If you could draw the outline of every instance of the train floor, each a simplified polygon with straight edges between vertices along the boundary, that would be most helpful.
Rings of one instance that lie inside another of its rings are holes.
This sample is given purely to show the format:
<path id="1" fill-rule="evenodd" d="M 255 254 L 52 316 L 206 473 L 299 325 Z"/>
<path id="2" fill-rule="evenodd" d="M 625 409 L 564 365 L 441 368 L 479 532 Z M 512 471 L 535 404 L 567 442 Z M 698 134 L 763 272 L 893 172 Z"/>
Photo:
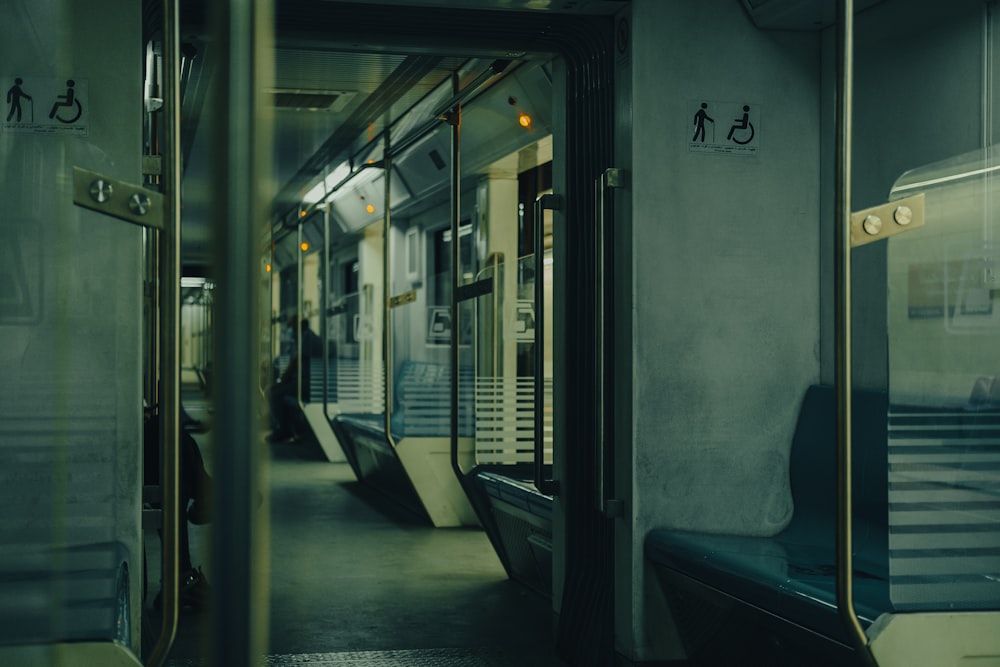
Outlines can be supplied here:
<path id="1" fill-rule="evenodd" d="M 482 530 L 433 528 L 358 481 L 346 463 L 328 463 L 316 443 L 302 440 L 270 445 L 270 621 L 267 665 L 386 667 L 564 667 L 553 651 L 550 602 L 508 578 Z M 174 667 L 205 666 L 200 638 L 208 611 L 182 613 L 176 639 L 166 663 Z M 159 539 L 155 531 L 147 531 L 148 583 L 144 617 L 144 654 L 151 649 L 161 622 L 153 601 L 159 590 Z M 192 559 L 211 583 L 212 573 L 204 553 L 212 524 L 190 527 Z M 203 418 L 203 404 L 188 393 L 182 401 L 193 417 Z M 195 436 L 208 460 L 212 430 Z"/>

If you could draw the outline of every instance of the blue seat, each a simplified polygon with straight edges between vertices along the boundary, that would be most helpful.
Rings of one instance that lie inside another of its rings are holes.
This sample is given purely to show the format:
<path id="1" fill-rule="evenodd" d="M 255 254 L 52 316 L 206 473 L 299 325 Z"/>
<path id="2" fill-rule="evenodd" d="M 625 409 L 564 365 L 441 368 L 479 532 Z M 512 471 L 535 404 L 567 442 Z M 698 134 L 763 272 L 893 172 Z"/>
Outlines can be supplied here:
<path id="1" fill-rule="evenodd" d="M 367 482 L 389 495 L 424 518 L 431 519 L 396 450 L 388 442 L 384 414 L 342 413 L 332 418 L 332 428 L 358 480 Z M 449 438 L 451 427 L 450 367 L 433 361 L 403 361 L 396 377 L 390 421 L 391 436 L 397 445 L 407 438 Z M 460 404 L 459 436 L 472 436 L 472 369 L 463 369 L 460 379 L 462 395 L 471 399 Z"/>
<path id="2" fill-rule="evenodd" d="M 808 389 L 801 406 L 790 455 L 790 479 L 794 505 L 793 519 L 782 532 L 772 537 L 746 537 L 671 530 L 653 530 L 646 536 L 645 553 L 652 563 L 687 576 L 753 606 L 845 644 L 849 641 L 836 611 L 836 503 L 835 396 L 831 386 L 813 386 Z M 856 391 L 853 397 L 854 596 L 855 608 L 863 625 L 871 624 L 881 613 L 890 610 L 888 572 L 887 396 L 884 392 Z"/>
<path id="3" fill-rule="evenodd" d="M 309 364 L 309 390 L 304 393 L 303 403 L 316 402 L 322 402 L 324 397 L 323 386 L 324 363 L 321 356 L 311 360 Z M 327 400 L 332 403 L 336 403 L 338 395 L 337 366 L 338 359 L 331 354 L 327 363 Z"/>
<path id="4" fill-rule="evenodd" d="M 406 437 L 446 437 L 450 436 L 451 420 L 450 370 L 448 365 L 434 362 L 409 360 L 401 364 L 394 389 L 394 406 L 390 414 L 392 436 L 398 441 Z M 473 435 L 472 402 L 472 371 L 463 368 L 460 373 L 460 395 L 459 414 L 459 434 L 464 437 Z M 341 414 L 334 419 L 351 427 L 384 434 L 384 420 L 381 415 L 363 414 Z"/>
<path id="5" fill-rule="evenodd" d="M 384 416 L 380 414 L 358 414 L 343 414 L 337 415 L 332 419 L 335 433 L 341 430 L 349 434 L 362 434 L 366 435 L 365 442 L 369 446 L 374 445 L 388 453 L 392 453 L 385 435 Z M 393 434 L 396 439 L 400 437 L 396 429 L 393 429 Z"/>
<path id="6" fill-rule="evenodd" d="M 23 644 L 87 641 L 113 641 L 128 646 L 131 640 L 129 605 L 129 580 L 126 548 L 119 542 L 71 546 L 61 549 L 22 552 L 9 562 L 0 562 L 2 600 L 0 612 L 5 634 Z"/>
<path id="7" fill-rule="evenodd" d="M 552 522 L 552 498 L 542 494 L 529 482 L 488 471 L 480 470 L 475 473 L 475 482 L 487 496 L 511 505 L 545 521 Z"/>

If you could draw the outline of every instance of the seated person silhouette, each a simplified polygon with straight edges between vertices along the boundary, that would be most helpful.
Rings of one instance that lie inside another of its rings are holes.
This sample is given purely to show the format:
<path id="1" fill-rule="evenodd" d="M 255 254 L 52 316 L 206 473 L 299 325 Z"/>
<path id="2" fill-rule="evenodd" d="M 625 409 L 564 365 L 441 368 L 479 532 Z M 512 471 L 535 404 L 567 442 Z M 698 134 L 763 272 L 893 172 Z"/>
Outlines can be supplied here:
<path id="1" fill-rule="evenodd" d="M 298 356 L 299 345 L 293 345 L 293 355 L 287 367 L 270 390 L 268 394 L 272 432 L 267 438 L 269 442 L 278 442 L 295 437 L 293 427 L 298 407 L 299 382 L 303 401 L 310 401 L 309 393 L 310 363 L 311 359 L 320 359 L 322 355 L 322 342 L 319 336 L 310 329 L 309 320 L 304 317 L 299 323 L 299 332 L 301 336 L 301 360 Z M 295 317 L 289 317 L 286 325 L 294 332 L 296 321 Z"/>
<path id="2" fill-rule="evenodd" d="M 210 426 L 204 422 L 193 417 L 187 412 L 182 403 L 180 406 L 180 424 L 182 429 L 190 433 L 204 434 L 210 430 Z"/>
<path id="3" fill-rule="evenodd" d="M 178 538 L 180 595 L 179 606 L 181 610 L 191 612 L 199 611 L 207 606 L 210 596 L 210 587 L 200 567 L 194 567 L 191 556 L 188 523 L 199 525 L 207 523 L 211 520 L 211 503 L 212 481 L 205 468 L 198 444 L 189 433 L 182 428 L 179 432 L 180 457 L 179 484 L 179 497 L 181 521 Z M 158 410 L 154 408 L 144 410 L 144 484 L 149 485 L 159 485 L 161 479 L 160 416 Z M 154 609 L 162 609 L 162 589 L 154 601 Z"/>

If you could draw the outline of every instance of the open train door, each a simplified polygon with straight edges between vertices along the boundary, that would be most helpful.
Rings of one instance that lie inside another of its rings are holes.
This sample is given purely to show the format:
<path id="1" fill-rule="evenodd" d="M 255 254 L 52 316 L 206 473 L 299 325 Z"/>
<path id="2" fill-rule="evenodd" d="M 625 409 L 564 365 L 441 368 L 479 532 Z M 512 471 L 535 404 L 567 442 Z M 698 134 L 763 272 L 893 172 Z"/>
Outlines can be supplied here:
<path id="1" fill-rule="evenodd" d="M 598 353 L 599 337 L 607 350 L 614 349 L 600 312 L 599 295 L 604 295 L 604 312 L 614 308 L 609 280 L 613 270 L 598 256 L 601 240 L 611 233 L 608 225 L 603 238 L 598 235 L 599 206 L 595 202 L 595 183 L 601 182 L 613 160 L 614 53 L 612 16 L 398 7 L 387 13 L 384 8 L 326 3 L 301 11 L 306 3 L 282 2 L 278 9 L 276 29 L 322 29 L 326 38 L 372 47 L 396 45 L 460 53 L 532 52 L 554 54 L 553 81 L 553 155 L 552 196 L 543 206 L 552 210 L 553 307 L 552 362 L 553 466 L 543 481 L 547 493 L 553 496 L 553 608 L 558 617 L 556 640 L 561 654 L 574 665 L 608 665 L 614 660 L 614 524 L 607 503 L 594 502 L 601 490 L 611 497 L 611 440 L 600 458 L 598 430 L 613 434 L 610 407 L 610 392 L 596 392 L 595 386 L 612 387 L 611 374 L 602 371 L 613 366 L 611 355 Z M 604 244 L 605 255 L 612 256 L 611 244 Z"/>
<path id="2" fill-rule="evenodd" d="M 552 215 L 554 274 L 553 315 L 554 448 L 551 491 L 554 498 L 553 607 L 558 616 L 557 642 L 561 652 L 572 665 L 610 665 L 614 654 L 614 523 L 595 501 L 599 488 L 598 428 L 611 434 L 612 425 L 596 385 L 611 386 L 602 367 L 612 367 L 613 359 L 597 353 L 601 334 L 598 293 L 611 294 L 596 287 L 599 271 L 595 184 L 613 163 L 613 11 L 618 3 L 603 3 L 602 14 L 456 9 L 452 7 L 385 6 L 372 4 L 284 0 L 274 3 L 273 17 L 266 6 L 254 11 L 226 7 L 218 36 L 220 78 L 230 96 L 229 122 L 217 152 L 228 160 L 218 181 L 218 210 L 228 207 L 216 222 L 223 255 L 219 274 L 234 285 L 260 273 L 256 261 L 249 267 L 236 219 L 241 215 L 258 219 L 262 211 L 252 205 L 257 181 L 246 157 L 262 144 L 256 130 L 268 122 L 255 114 L 254 96 L 267 81 L 259 80 L 253 54 L 271 46 L 251 40 L 254 34 L 307 34 L 360 49 L 393 48 L 421 53 L 543 53 L 555 56 L 553 75 L 555 125 L 552 194 L 559 199 Z M 250 572 L 257 539 L 247 504 L 235 501 L 217 509 L 217 557 L 226 559 L 215 588 L 227 594 L 243 613 L 217 621 L 215 654 L 240 663 L 250 652 L 248 637 L 261 636 Z M 246 368 L 256 366 L 257 341 L 248 332 L 220 327 L 218 332 L 227 342 L 227 352 L 216 361 L 221 386 L 257 388 Z M 253 488 L 256 462 L 249 452 L 225 451 L 232 464 L 217 480 L 219 495 L 245 500 Z M 251 438 L 250 426 L 238 408 L 256 405 L 256 399 L 239 393 L 218 406 L 218 428 Z M 243 322 L 257 307 L 255 294 L 217 302 L 226 322 Z M 193 0 L 182 4 L 182 12 L 212 14 Z"/>

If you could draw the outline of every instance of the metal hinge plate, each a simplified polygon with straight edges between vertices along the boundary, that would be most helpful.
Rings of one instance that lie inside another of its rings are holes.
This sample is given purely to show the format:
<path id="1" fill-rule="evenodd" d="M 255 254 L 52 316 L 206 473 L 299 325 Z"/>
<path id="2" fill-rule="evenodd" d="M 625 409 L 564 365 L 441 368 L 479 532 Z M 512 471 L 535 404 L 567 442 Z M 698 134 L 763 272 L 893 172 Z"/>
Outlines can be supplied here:
<path id="1" fill-rule="evenodd" d="M 417 299 L 417 290 L 410 290 L 408 291 L 396 296 L 390 297 L 389 304 L 390 308 L 393 308 L 415 302 Z"/>
<path id="2" fill-rule="evenodd" d="M 921 193 L 910 197 L 852 213 L 851 218 L 851 248 L 856 247 L 884 239 L 897 234 L 924 226 L 925 216 L 925 195 Z"/>
<path id="3" fill-rule="evenodd" d="M 160 230 L 164 229 L 164 196 L 160 193 L 149 190 L 140 185 L 125 182 L 74 166 L 74 204 L 112 216 L 141 226 L 155 228 Z"/>

